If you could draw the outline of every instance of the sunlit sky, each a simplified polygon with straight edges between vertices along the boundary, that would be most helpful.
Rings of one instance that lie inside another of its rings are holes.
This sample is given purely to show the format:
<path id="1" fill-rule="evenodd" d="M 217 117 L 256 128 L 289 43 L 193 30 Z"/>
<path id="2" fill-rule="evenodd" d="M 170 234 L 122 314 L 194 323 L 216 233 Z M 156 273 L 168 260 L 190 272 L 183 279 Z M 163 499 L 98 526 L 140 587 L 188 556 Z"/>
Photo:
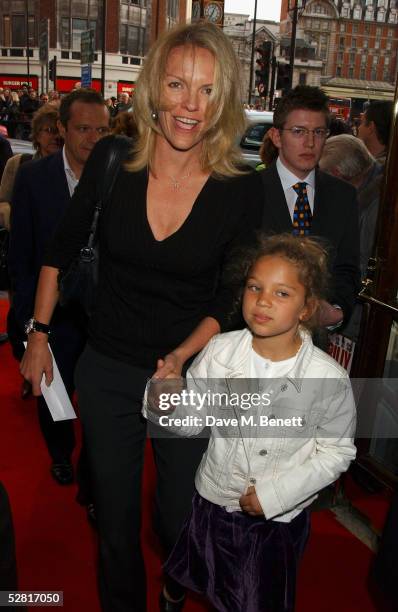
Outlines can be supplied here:
<path id="1" fill-rule="evenodd" d="M 280 10 L 281 0 L 257 0 L 257 18 L 271 20 L 280 22 Z M 225 0 L 224 11 L 230 13 L 250 14 L 253 18 L 254 12 L 255 0 Z"/>

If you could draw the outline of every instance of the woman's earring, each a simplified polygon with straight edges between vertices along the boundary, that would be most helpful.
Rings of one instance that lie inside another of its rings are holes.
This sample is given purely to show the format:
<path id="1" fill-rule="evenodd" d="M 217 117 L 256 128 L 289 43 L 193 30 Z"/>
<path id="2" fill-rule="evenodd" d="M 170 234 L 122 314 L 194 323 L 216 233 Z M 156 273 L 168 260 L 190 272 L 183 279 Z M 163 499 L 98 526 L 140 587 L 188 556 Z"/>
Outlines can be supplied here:
<path id="1" fill-rule="evenodd" d="M 151 117 L 153 121 L 157 121 L 158 119 L 158 115 L 156 111 L 152 111 L 151 113 Z"/>

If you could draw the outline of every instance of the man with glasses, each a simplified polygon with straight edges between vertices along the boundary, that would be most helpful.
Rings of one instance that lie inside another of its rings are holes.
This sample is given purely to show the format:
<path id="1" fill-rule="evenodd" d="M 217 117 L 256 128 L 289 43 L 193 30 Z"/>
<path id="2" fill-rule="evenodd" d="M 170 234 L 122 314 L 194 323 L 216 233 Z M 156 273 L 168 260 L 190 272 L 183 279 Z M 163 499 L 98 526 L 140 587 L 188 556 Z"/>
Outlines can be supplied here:
<path id="1" fill-rule="evenodd" d="M 81 89 L 73 92 L 62 99 L 59 111 L 58 129 L 65 143 L 61 151 L 37 161 L 26 162 L 18 171 L 13 191 L 9 262 L 9 268 L 14 291 L 13 303 L 18 323 L 22 329 L 32 315 L 37 281 L 45 250 L 59 221 L 63 216 L 81 176 L 86 162 L 97 141 L 109 133 L 109 113 L 101 95 L 93 90 Z M 58 307 L 50 331 L 50 344 L 68 393 L 72 396 L 74 389 L 73 375 L 76 363 L 85 343 L 85 322 L 81 314 L 70 309 Z M 60 484 L 69 484 L 74 480 L 71 456 L 75 443 L 73 421 L 53 422 L 43 398 L 39 397 L 38 402 L 40 425 L 52 460 L 51 475 Z M 40 335 L 47 342 L 47 332 L 33 322 L 31 332 Z"/>
<path id="2" fill-rule="evenodd" d="M 329 249 L 331 277 L 332 285 L 328 302 L 323 302 L 320 311 L 320 325 L 325 326 L 336 326 L 349 319 L 359 287 L 359 245 L 358 212 L 355 189 L 346 183 L 319 170 L 318 165 L 327 136 L 329 119 L 328 98 L 320 88 L 308 86 L 298 86 L 281 99 L 274 113 L 274 123 L 268 134 L 278 152 L 278 159 L 262 173 L 265 203 L 263 221 L 263 230 L 271 233 L 290 232 L 298 236 L 310 235 L 321 239 Z"/>

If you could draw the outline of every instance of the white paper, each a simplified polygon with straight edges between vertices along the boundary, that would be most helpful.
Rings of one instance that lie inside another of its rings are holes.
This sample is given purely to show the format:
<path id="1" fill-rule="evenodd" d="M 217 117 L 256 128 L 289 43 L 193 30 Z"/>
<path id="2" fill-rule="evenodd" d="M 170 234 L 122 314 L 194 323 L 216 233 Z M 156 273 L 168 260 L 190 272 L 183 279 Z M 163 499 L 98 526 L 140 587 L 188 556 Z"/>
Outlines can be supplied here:
<path id="1" fill-rule="evenodd" d="M 77 417 L 68 395 L 53 354 L 49 344 L 49 349 L 51 353 L 53 361 L 53 381 L 49 387 L 46 385 L 44 373 L 40 386 L 42 393 L 52 417 L 54 421 L 60 421 L 78 418 Z M 26 342 L 24 342 L 25 347 L 26 349 Z"/>

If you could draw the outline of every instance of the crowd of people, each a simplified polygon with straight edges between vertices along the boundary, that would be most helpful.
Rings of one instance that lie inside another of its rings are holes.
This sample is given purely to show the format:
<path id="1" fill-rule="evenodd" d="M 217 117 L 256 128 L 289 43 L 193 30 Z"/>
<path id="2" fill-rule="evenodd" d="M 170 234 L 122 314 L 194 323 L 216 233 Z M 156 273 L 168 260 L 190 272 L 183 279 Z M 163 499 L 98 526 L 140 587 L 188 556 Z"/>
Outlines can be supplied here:
<path id="1" fill-rule="evenodd" d="M 164 583 L 158 609 L 170 612 L 183 610 L 187 588 L 203 594 L 219 612 L 293 612 L 297 571 L 309 534 L 309 505 L 320 490 L 335 481 L 354 457 L 355 408 L 347 372 L 326 353 L 328 330 L 358 334 L 356 298 L 373 244 L 383 160 L 389 134 L 380 128 L 377 107 L 368 107 L 357 137 L 346 134 L 331 137 L 327 95 L 317 87 L 297 86 L 280 100 L 261 152 L 266 169 L 259 173 L 243 165 L 236 143 L 245 126 L 239 79 L 240 67 L 230 42 L 218 27 L 203 22 L 176 27 L 163 35 L 151 48 L 135 89 L 134 109 L 127 93 L 117 103 L 81 87 L 59 100 L 51 96 L 33 113 L 32 136 L 36 152 L 32 161 L 17 155 L 8 161 L 0 187 L 0 222 L 10 230 L 9 258 L 10 290 L 9 336 L 25 382 L 37 397 L 40 425 L 51 460 L 51 475 L 62 486 L 79 479 L 78 501 L 85 505 L 98 530 L 100 599 L 103 612 L 146 611 L 145 565 L 141 548 L 141 483 L 148 418 L 157 473 L 154 526 L 165 553 Z M 204 428 L 170 426 L 166 437 L 159 421 L 159 390 L 170 382 L 177 393 L 182 376 L 195 391 L 203 380 L 238 380 L 247 392 L 253 379 L 274 398 L 267 413 L 302 419 L 294 437 L 284 429 L 274 438 L 254 434 L 227 436 L 213 427 L 210 440 L 196 435 Z M 101 211 L 97 236 L 100 261 L 95 307 L 88 320 L 76 307 L 59 305 L 58 279 L 86 244 L 115 138 L 114 133 L 131 137 L 130 149 L 114 178 L 112 193 Z M 48 386 L 54 378 L 50 346 L 70 398 L 76 392 L 84 439 L 76 475 L 70 457 L 75 444 L 72 421 L 52 422 L 40 390 L 43 375 Z M 20 343 L 27 337 L 26 352 Z"/>
<path id="2" fill-rule="evenodd" d="M 49 104 L 58 109 L 61 101 L 60 93 L 56 90 L 51 90 L 47 93 L 43 92 L 39 94 L 34 88 L 25 83 L 18 89 L 14 91 L 7 88 L 0 87 L 0 126 L 4 126 L 10 138 L 31 139 L 31 125 L 34 113 L 43 106 Z M 128 93 L 122 92 L 117 97 L 113 96 L 105 100 L 112 119 L 122 112 L 132 112 L 132 98 Z M 79 89 L 76 85 L 74 89 Z"/>

